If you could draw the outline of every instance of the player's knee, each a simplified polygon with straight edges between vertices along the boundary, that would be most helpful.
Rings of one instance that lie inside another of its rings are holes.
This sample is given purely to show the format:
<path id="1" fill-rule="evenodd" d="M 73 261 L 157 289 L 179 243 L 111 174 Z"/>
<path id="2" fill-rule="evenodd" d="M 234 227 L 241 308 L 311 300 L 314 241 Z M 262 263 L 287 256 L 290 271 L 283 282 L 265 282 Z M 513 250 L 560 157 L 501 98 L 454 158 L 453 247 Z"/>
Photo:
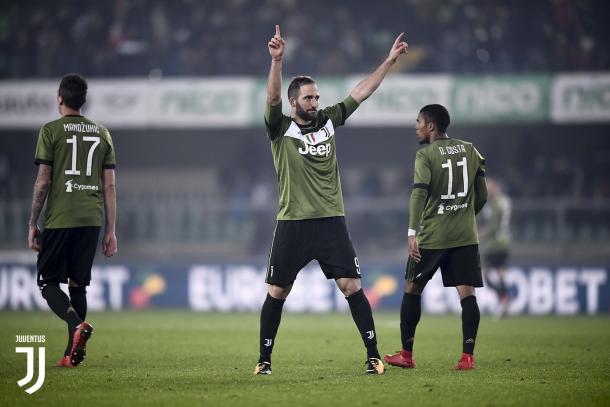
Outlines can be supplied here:
<path id="1" fill-rule="evenodd" d="M 408 294 L 414 294 L 418 295 L 422 294 L 425 285 L 422 285 L 416 284 L 412 282 L 408 282 L 405 286 L 404 292 Z"/>
<path id="2" fill-rule="evenodd" d="M 460 299 L 461 300 L 467 297 L 476 295 L 475 294 L 475 290 L 473 286 L 467 286 L 461 285 L 463 286 L 457 286 L 456 288 L 458 292 Z"/>
<path id="3" fill-rule="evenodd" d="M 286 299 L 290 292 L 292 287 L 292 285 L 286 286 L 285 287 L 273 285 L 269 285 L 268 288 L 268 292 L 270 296 L 276 299 L 280 299 L 281 300 Z"/>
<path id="4" fill-rule="evenodd" d="M 69 287 L 80 287 L 78 283 L 71 279 L 69 281 Z"/>
<path id="5" fill-rule="evenodd" d="M 55 287 L 59 288 L 59 284 L 57 283 L 47 283 L 39 287 L 42 297 L 46 299 L 46 297 L 50 287 Z"/>
<path id="6" fill-rule="evenodd" d="M 354 278 L 343 278 L 336 280 L 338 287 L 346 297 L 348 297 L 357 292 L 361 289 L 361 283 L 360 279 Z"/>

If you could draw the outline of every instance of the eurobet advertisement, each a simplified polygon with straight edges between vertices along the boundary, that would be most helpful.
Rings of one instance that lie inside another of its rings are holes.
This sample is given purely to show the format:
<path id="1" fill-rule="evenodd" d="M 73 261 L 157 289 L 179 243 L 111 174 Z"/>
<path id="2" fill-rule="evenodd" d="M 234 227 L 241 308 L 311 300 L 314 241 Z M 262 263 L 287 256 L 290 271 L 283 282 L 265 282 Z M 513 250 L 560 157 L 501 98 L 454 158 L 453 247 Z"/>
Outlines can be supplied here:
<path id="1" fill-rule="evenodd" d="M 266 294 L 265 265 L 243 264 L 194 264 L 181 266 L 123 265 L 104 267 L 94 267 L 92 284 L 87 290 L 88 305 L 91 311 L 156 308 L 184 308 L 202 312 L 259 311 Z M 512 295 L 509 314 L 549 315 L 610 314 L 610 279 L 608 267 L 566 267 L 552 268 L 540 266 L 526 267 L 513 266 L 508 271 L 506 280 Z M 290 312 L 311 312 L 320 313 L 348 309 L 347 302 L 333 282 L 326 279 L 316 262 L 300 272 L 284 308 Z M 19 310 L 48 309 L 37 287 L 34 265 L 2 264 L 0 268 L 0 310 Z M 363 286 L 373 309 L 398 309 L 401 303 L 404 281 L 404 266 L 400 264 L 364 264 Z M 457 313 L 461 310 L 455 288 L 443 288 L 439 271 L 424 290 L 422 304 L 424 312 L 432 314 Z M 491 289 L 477 289 L 477 298 L 482 313 L 493 313 L 498 307 L 498 297 Z"/>

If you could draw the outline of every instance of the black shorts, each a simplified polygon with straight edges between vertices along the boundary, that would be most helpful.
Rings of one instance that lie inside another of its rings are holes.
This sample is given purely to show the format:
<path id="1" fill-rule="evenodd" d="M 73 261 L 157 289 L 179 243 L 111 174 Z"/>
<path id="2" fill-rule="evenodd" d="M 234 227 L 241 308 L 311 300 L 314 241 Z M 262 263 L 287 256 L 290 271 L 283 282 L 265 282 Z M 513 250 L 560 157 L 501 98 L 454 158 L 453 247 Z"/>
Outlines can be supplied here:
<path id="1" fill-rule="evenodd" d="M 485 262 L 485 267 L 495 268 L 504 267 L 507 265 L 507 261 L 509 256 L 509 250 L 502 250 L 500 251 L 488 252 L 484 254 Z"/>
<path id="2" fill-rule="evenodd" d="M 46 229 L 42 232 L 40 239 L 41 250 L 38 255 L 37 267 L 38 271 L 38 285 L 43 286 L 50 283 L 67 283 L 68 278 L 80 286 L 88 286 L 91 279 L 91 270 L 98 242 L 100 227 L 78 227 L 76 228 Z"/>
<path id="3" fill-rule="evenodd" d="M 420 248 L 421 259 L 418 264 L 410 257 L 407 264 L 405 279 L 409 282 L 425 285 L 433 276 L 440 266 L 444 287 L 454 287 L 460 285 L 479 287 L 483 287 L 480 258 L 478 249 L 478 245 L 470 245 L 445 249 L 426 249 Z"/>
<path id="4" fill-rule="evenodd" d="M 350 278 L 360 278 L 360 269 L 358 260 L 345 224 L 345 218 L 341 216 L 291 221 L 277 221 L 267 268 L 266 283 L 283 287 L 290 285 L 294 282 L 300 270 L 312 260 L 318 261 L 327 279 Z"/>

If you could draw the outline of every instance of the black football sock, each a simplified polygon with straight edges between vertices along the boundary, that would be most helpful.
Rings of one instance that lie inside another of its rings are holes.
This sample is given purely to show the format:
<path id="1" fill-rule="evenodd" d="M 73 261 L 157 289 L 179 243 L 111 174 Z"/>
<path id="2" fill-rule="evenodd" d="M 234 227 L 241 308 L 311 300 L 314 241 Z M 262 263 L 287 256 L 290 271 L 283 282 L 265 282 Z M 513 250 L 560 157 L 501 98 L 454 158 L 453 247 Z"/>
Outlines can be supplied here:
<path id="1" fill-rule="evenodd" d="M 73 329 L 83 321 L 78 316 L 71 304 L 68 296 L 56 285 L 45 285 L 42 290 L 42 294 L 52 311 L 63 320 L 67 322 L 68 326 Z"/>
<path id="2" fill-rule="evenodd" d="M 266 362 L 271 362 L 271 354 L 275 343 L 275 339 L 281 320 L 282 311 L 285 300 L 277 299 L 268 294 L 267 296 L 261 310 L 260 323 L 260 352 L 259 363 Z"/>
<path id="3" fill-rule="evenodd" d="M 473 294 L 461 300 L 462 312 L 463 349 L 463 352 L 473 354 L 480 318 L 480 313 L 476 298 Z"/>
<path id="4" fill-rule="evenodd" d="M 414 339 L 416 328 L 421 316 L 421 295 L 416 294 L 404 293 L 401 305 L 400 318 L 400 325 L 402 346 L 404 350 L 409 351 L 413 350 Z"/>
<path id="5" fill-rule="evenodd" d="M 348 302 L 353 319 L 360 333 L 367 351 L 367 358 L 380 358 L 379 351 L 378 353 L 376 334 L 372 312 L 370 305 L 362 289 L 345 298 Z"/>
<path id="6" fill-rule="evenodd" d="M 81 320 L 85 322 L 87 311 L 87 304 L 86 291 L 85 287 L 69 287 L 70 299 L 72 306 Z"/>
<path id="7" fill-rule="evenodd" d="M 69 287 L 70 299 L 72 306 L 77 314 L 81 320 L 85 321 L 87 312 L 87 306 L 86 291 L 85 287 Z M 67 346 L 64 353 L 65 356 L 68 356 L 72 347 L 72 341 L 74 330 L 68 326 L 68 341 Z"/>

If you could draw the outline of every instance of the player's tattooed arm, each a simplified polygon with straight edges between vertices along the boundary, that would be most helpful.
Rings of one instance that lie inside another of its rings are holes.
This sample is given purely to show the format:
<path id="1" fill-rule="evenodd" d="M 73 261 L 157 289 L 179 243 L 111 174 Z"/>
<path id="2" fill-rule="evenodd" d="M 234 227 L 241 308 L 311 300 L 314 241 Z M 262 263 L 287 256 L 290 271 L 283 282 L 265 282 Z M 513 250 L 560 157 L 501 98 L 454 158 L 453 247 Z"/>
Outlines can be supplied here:
<path id="1" fill-rule="evenodd" d="M 28 223 L 29 227 L 28 238 L 28 247 L 33 250 L 39 251 L 40 249 L 37 239 L 40 232 L 37 223 L 52 182 L 52 167 L 45 164 L 40 164 L 34 187 L 30 218 Z"/>
<path id="2" fill-rule="evenodd" d="M 105 231 L 102 243 L 102 251 L 106 257 L 111 257 L 117 252 L 118 248 L 117 240 L 115 231 L 116 227 L 116 214 L 117 210 L 116 205 L 115 169 L 105 169 L 102 176 L 104 200 L 105 216 L 106 220 L 105 225 Z"/>
<path id="3" fill-rule="evenodd" d="M 360 103 L 367 99 L 378 87 L 386 75 L 390 68 L 397 60 L 400 55 L 407 54 L 408 44 L 402 40 L 404 33 L 400 33 L 395 40 L 386 60 L 372 73 L 359 82 L 354 88 L 350 94 L 356 102 Z"/>

